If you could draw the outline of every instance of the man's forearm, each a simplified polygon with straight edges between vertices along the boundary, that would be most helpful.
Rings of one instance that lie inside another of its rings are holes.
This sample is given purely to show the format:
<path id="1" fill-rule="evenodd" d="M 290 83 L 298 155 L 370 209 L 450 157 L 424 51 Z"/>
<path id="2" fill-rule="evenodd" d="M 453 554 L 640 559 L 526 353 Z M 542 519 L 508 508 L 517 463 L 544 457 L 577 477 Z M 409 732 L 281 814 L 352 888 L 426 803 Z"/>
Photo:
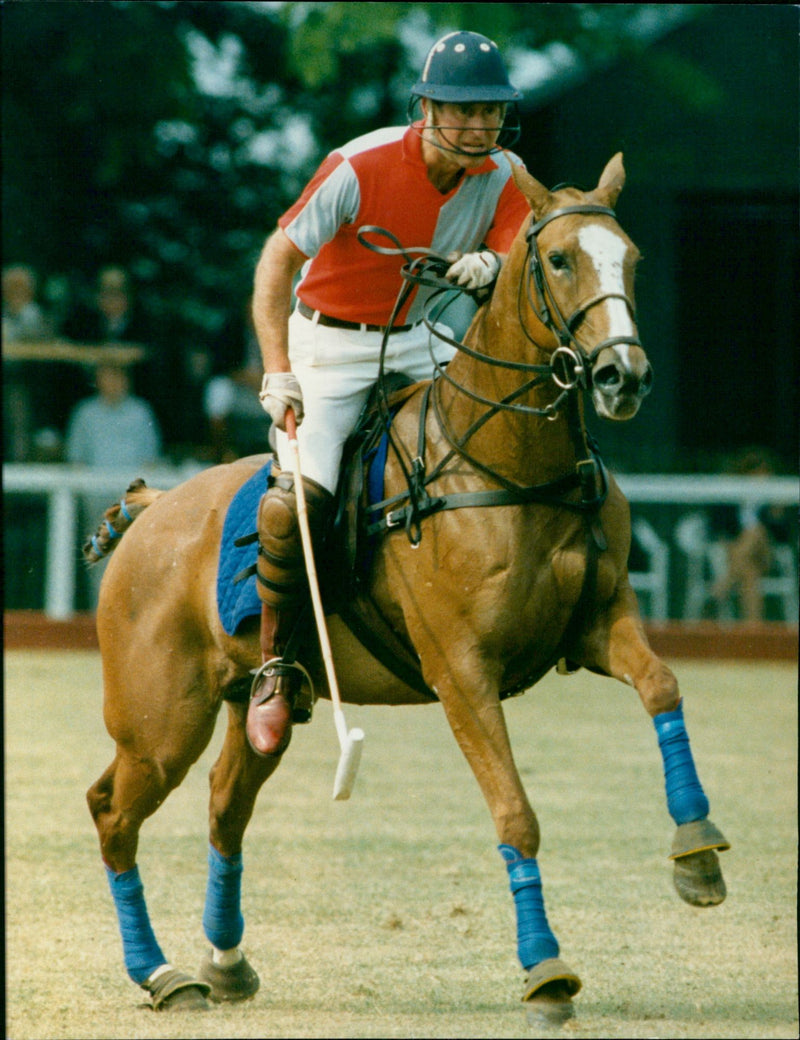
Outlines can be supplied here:
<path id="1" fill-rule="evenodd" d="M 256 268 L 253 295 L 253 321 L 261 351 L 265 372 L 290 371 L 288 351 L 288 323 L 291 312 L 291 299 L 293 279 L 306 259 L 290 241 L 283 231 L 279 229 L 267 240 Z"/>

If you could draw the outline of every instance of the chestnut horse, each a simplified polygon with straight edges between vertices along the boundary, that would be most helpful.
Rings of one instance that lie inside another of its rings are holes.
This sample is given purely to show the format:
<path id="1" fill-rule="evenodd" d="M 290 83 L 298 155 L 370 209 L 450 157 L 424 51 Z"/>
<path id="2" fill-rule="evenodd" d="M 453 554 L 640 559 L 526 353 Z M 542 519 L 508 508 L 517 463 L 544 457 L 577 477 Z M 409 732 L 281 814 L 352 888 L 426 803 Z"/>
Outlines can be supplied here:
<path id="1" fill-rule="evenodd" d="M 362 627 L 377 619 L 394 641 L 394 656 L 418 663 L 419 682 L 375 657 L 334 609 L 327 620 L 343 701 L 364 704 L 440 703 L 484 796 L 496 828 L 517 915 L 518 956 L 526 975 L 522 1000 L 559 1022 L 570 1015 L 581 980 L 562 960 L 544 909 L 537 820 L 512 757 L 501 700 L 528 688 L 553 666 L 585 668 L 634 686 L 654 724 L 663 760 L 668 810 L 678 827 L 672 849 L 678 893 L 695 907 L 718 904 L 726 894 L 716 853 L 729 845 L 708 818 L 708 803 L 692 760 L 676 678 L 648 646 L 627 571 L 630 536 L 629 506 L 586 434 L 582 409 L 585 390 L 599 416 L 622 421 L 635 415 L 651 384 L 651 370 L 637 333 L 632 292 L 637 251 L 612 212 L 625 178 L 621 155 L 616 155 L 590 193 L 570 187 L 549 191 L 522 170 L 514 175 L 531 206 L 488 301 L 480 307 L 454 359 L 430 381 L 413 387 L 393 423 L 384 480 L 385 500 L 373 514 L 370 570 L 360 587 Z M 116 758 L 87 793 L 118 917 L 127 971 L 161 1010 L 208 1006 L 206 1000 L 241 1000 L 256 993 L 259 977 L 238 949 L 243 927 L 240 905 L 243 837 L 260 789 L 282 757 L 259 757 L 244 735 L 250 673 L 261 664 L 257 616 L 229 636 L 221 623 L 214 595 L 224 517 L 235 492 L 268 461 L 261 455 L 209 469 L 164 494 L 137 484 L 111 509 L 86 555 L 94 559 L 115 549 L 103 580 L 96 621 L 103 663 L 105 723 L 116 744 Z M 203 924 L 211 949 L 196 976 L 170 966 L 150 925 L 137 864 L 138 833 L 209 743 L 223 699 L 228 702 L 228 727 L 222 751 L 211 772 L 209 874 Z M 316 644 L 303 654 L 315 687 L 327 696 L 325 671 Z"/>

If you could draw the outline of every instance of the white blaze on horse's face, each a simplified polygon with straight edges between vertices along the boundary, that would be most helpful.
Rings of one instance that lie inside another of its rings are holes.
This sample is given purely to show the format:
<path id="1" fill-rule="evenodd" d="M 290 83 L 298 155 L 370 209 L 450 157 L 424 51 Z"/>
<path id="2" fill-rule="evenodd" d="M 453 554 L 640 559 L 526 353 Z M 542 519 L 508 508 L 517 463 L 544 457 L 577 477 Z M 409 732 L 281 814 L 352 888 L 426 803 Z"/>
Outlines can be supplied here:
<path id="1" fill-rule="evenodd" d="M 604 311 L 606 326 L 602 338 L 630 338 L 635 341 L 637 334 L 633 317 L 626 301 L 632 299 L 632 286 L 628 284 L 632 267 L 629 256 L 630 249 L 635 249 L 627 238 L 611 228 L 594 223 L 580 228 L 577 236 L 580 249 L 590 260 L 596 275 L 596 296 L 601 298 L 595 309 Z M 600 350 L 593 367 L 593 400 L 598 414 L 609 419 L 629 419 L 637 412 L 642 399 L 649 392 L 652 381 L 650 366 L 642 349 L 635 343 L 622 342 Z M 594 315 L 594 325 L 599 315 Z"/>
<path id="2" fill-rule="evenodd" d="M 596 225 L 590 225 L 581 228 L 578 233 L 579 246 L 591 259 L 597 275 L 598 283 L 597 294 L 617 294 L 625 295 L 624 271 L 623 264 L 628 247 L 624 239 L 609 228 Z M 611 298 L 604 302 L 609 312 L 610 335 L 633 336 L 635 332 L 632 320 L 624 300 Z"/>

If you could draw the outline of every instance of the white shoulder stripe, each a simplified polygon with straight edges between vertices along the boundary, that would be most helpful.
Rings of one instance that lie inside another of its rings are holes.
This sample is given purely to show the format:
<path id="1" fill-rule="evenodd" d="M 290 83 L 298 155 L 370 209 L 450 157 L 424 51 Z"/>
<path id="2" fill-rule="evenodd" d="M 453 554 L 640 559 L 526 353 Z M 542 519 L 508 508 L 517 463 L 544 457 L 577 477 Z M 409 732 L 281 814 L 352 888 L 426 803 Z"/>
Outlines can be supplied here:
<path id="1" fill-rule="evenodd" d="M 381 128 L 350 141 L 342 147 L 334 150 L 339 154 L 348 159 L 362 153 L 385 145 L 394 143 L 402 139 L 408 128 L 404 126 Z"/>
<path id="2" fill-rule="evenodd" d="M 323 180 L 301 210 L 284 230 L 297 247 L 309 257 L 314 257 L 321 247 L 333 238 L 341 226 L 354 220 L 360 208 L 360 187 L 350 163 L 345 160 L 338 165 L 327 178 Z"/>

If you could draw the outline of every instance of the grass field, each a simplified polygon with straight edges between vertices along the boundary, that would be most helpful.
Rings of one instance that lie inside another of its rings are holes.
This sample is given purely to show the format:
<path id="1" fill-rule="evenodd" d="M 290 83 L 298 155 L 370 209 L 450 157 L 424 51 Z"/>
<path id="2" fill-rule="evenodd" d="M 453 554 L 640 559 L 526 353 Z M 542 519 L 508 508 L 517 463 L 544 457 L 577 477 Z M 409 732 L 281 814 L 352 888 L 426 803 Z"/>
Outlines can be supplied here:
<path id="1" fill-rule="evenodd" d="M 352 800 L 342 803 L 329 798 L 339 752 L 329 704 L 318 705 L 312 725 L 298 728 L 284 763 L 263 791 L 245 845 L 244 950 L 262 978 L 261 991 L 246 1005 L 186 1016 L 157 1015 L 141 1007 L 144 995 L 125 976 L 115 918 L 83 793 L 113 757 L 102 722 L 99 654 L 94 652 L 8 651 L 5 658 L 7 1034 L 13 1040 L 264 1037 L 530 1037 L 519 998 L 522 974 L 516 961 L 512 903 L 488 812 L 438 708 L 348 708 L 347 721 L 366 730 L 364 753 Z M 730 896 L 720 908 L 699 911 L 683 904 L 673 890 L 667 854 L 674 829 L 664 807 L 663 781 L 654 730 L 632 690 L 583 672 L 566 679 L 550 674 L 532 691 L 506 706 L 517 761 L 543 826 L 542 867 L 549 918 L 566 959 L 584 980 L 575 1018 L 561 1033 L 576 1037 L 789 1038 L 798 1037 L 796 895 L 797 873 L 797 676 L 794 664 L 729 664 L 674 662 L 683 689 L 692 744 L 716 822 L 734 846 L 722 859 Z M 224 712 L 214 740 L 182 786 L 143 828 L 139 860 L 156 934 L 174 966 L 194 971 L 206 947 L 200 924 L 205 883 L 207 774 L 221 743 Z"/>

